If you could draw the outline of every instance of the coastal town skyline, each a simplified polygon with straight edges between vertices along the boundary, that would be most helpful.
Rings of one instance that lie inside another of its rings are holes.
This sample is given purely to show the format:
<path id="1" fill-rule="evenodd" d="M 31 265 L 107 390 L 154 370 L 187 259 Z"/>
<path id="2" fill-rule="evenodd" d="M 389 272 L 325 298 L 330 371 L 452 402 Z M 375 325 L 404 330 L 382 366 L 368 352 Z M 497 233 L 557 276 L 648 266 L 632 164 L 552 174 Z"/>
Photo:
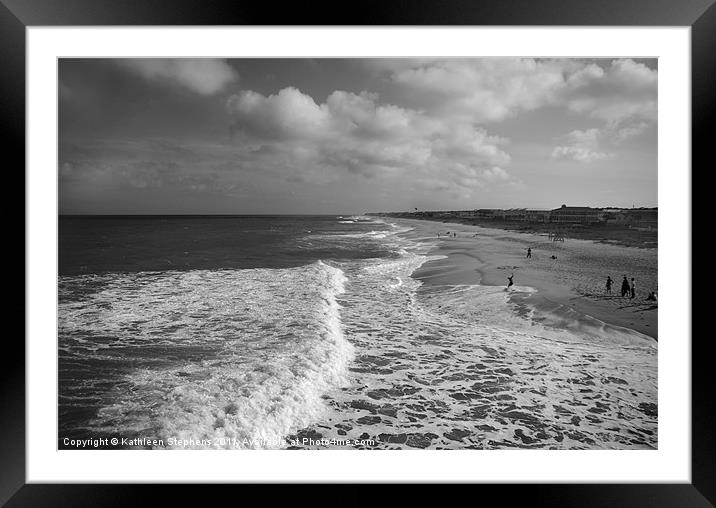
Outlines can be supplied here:
<path id="1" fill-rule="evenodd" d="M 421 212 L 434 212 L 441 211 L 445 212 L 456 211 L 475 211 L 483 209 L 498 210 L 539 210 L 546 211 L 557 210 L 563 207 L 582 207 L 581 205 L 567 204 L 563 203 L 558 206 L 534 207 L 525 206 L 503 207 L 478 207 L 480 206 L 464 209 L 446 209 L 424 210 L 413 207 L 413 209 L 401 210 L 387 210 L 385 211 L 404 212 L 412 212 L 416 211 Z M 622 206 L 590 206 L 584 208 L 591 208 L 596 210 L 615 209 L 623 210 L 638 209 L 658 209 L 658 206 L 632 206 L 628 207 Z"/>
<path id="2" fill-rule="evenodd" d="M 549 208 L 565 203 L 578 206 L 647 207 L 657 206 L 657 60 L 620 58 L 590 59 L 479 58 L 461 59 L 59 59 L 59 212 L 65 214 L 337 214 L 400 209 Z"/>

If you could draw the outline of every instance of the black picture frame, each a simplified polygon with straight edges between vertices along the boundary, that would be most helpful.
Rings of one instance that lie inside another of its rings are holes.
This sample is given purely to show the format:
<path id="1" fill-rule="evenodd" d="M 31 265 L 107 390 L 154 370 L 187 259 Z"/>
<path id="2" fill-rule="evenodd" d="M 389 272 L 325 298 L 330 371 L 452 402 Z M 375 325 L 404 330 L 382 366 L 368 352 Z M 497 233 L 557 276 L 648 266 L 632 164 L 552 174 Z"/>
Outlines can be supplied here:
<path id="1" fill-rule="evenodd" d="M 306 3 L 275 4 L 229 0 L 0 0 L 0 126 L 5 154 L 6 170 L 19 174 L 25 163 L 25 31 L 29 26 L 138 25 L 404 25 L 655 26 L 690 26 L 692 36 L 692 183 L 697 167 L 706 172 L 716 107 L 716 7 L 713 0 L 400 0 L 366 0 L 356 5 L 318 0 Z M 714 400 L 708 388 L 713 385 L 711 375 L 710 334 L 703 333 L 692 340 L 692 484 L 528 485 L 515 490 L 531 498 L 530 504 L 542 506 L 713 506 L 716 502 L 716 414 Z M 25 348 L 17 333 L 5 334 L 2 359 L 0 401 L 2 414 L 0 444 L 0 502 L 9 506 L 131 505 L 141 501 L 147 494 L 147 487 L 115 485 L 41 485 L 25 483 Z M 516 487 L 480 485 L 482 491 L 512 489 Z M 170 491 L 187 501 L 185 489 L 174 486 Z M 358 495 L 344 497 L 351 503 L 360 504 Z"/>

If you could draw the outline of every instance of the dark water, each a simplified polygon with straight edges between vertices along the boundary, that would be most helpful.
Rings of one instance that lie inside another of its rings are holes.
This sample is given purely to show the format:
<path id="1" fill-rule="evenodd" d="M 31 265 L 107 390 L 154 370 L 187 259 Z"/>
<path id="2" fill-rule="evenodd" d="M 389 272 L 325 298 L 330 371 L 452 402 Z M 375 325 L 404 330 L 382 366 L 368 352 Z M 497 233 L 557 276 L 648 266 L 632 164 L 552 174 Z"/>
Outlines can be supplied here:
<path id="1" fill-rule="evenodd" d="M 259 391 L 291 383 L 291 376 L 300 376 L 309 370 L 288 366 L 291 375 L 275 371 L 275 383 L 267 376 L 258 381 L 256 374 L 291 348 L 299 348 L 296 357 L 306 359 L 326 352 L 321 343 L 327 334 L 325 301 L 333 299 L 341 272 L 326 264 L 373 258 L 390 258 L 398 255 L 376 237 L 390 225 L 366 219 L 331 216 L 261 216 L 175 217 L 59 217 L 59 413 L 60 447 L 64 437 L 156 435 L 161 424 L 156 394 L 193 381 L 202 390 L 231 372 L 243 377 L 241 382 Z M 228 393 L 235 393 L 216 386 L 215 394 Z M 186 413 L 197 411 L 187 402 Z"/>
<path id="2" fill-rule="evenodd" d="M 86 217 L 64 216 L 59 218 L 59 275 L 67 275 L 170 270 L 269 268 L 281 268 L 301 266 L 323 259 L 358 259 L 383 256 L 391 254 L 382 244 L 364 237 L 351 240 L 338 235 L 362 233 L 380 229 L 381 225 L 366 221 L 358 221 L 331 216 L 185 216 Z M 332 242 L 331 235 L 336 235 Z"/>

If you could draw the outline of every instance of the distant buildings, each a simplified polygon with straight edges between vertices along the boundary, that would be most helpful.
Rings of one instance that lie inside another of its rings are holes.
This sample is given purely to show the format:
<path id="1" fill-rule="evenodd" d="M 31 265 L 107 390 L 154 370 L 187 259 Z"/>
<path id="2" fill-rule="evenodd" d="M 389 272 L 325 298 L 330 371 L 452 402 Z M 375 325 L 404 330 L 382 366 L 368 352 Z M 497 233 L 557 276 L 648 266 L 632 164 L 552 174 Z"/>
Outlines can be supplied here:
<path id="1" fill-rule="evenodd" d="M 517 222 L 521 222 L 526 220 L 526 209 L 522 208 L 517 208 L 513 209 L 509 209 L 502 211 L 502 216 L 503 220 Z"/>
<path id="2" fill-rule="evenodd" d="M 397 213 L 390 213 L 386 215 L 417 217 L 474 219 L 484 221 L 524 222 L 533 223 L 578 224 L 612 224 L 637 229 L 645 229 L 649 230 L 658 228 L 658 208 L 598 208 L 562 205 L 561 207 L 553 209 L 536 209 L 522 208 L 500 209 L 482 209 L 451 211 L 421 211 Z"/>
<path id="3" fill-rule="evenodd" d="M 550 222 L 551 214 L 551 210 L 543 209 L 527 209 L 526 211 L 525 220 L 528 222 Z"/>
<path id="4" fill-rule="evenodd" d="M 550 217 L 550 222 L 559 223 L 582 224 L 586 224 L 602 222 L 604 219 L 604 214 L 602 210 L 597 208 L 583 207 L 576 207 L 563 205 L 559 208 L 551 210 Z"/>
<path id="5" fill-rule="evenodd" d="M 496 218 L 496 214 L 502 211 L 497 209 L 479 209 L 475 210 L 477 218 L 485 220 L 492 220 Z"/>
<path id="6" fill-rule="evenodd" d="M 606 212 L 607 216 L 607 222 L 625 225 L 637 229 L 644 229 L 649 230 L 658 228 L 658 208 L 637 208 L 633 209 L 624 209 L 610 210 Z"/>

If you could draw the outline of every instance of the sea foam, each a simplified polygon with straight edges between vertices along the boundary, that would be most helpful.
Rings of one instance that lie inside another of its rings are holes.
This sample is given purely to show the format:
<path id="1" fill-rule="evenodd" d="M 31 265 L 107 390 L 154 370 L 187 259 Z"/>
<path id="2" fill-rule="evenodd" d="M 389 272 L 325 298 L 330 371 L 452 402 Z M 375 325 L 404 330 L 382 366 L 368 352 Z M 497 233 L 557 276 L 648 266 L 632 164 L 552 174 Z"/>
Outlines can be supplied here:
<path id="1" fill-rule="evenodd" d="M 345 384 L 347 366 L 353 356 L 353 347 L 344 339 L 337 296 L 345 290 L 346 278 L 341 270 L 320 261 L 309 266 L 287 269 L 264 269 L 125 274 L 105 276 L 104 287 L 88 300 L 62 303 L 60 310 L 60 334 L 67 338 L 64 352 L 99 358 L 117 355 L 135 358 L 138 368 L 131 369 L 106 396 L 110 402 L 100 409 L 88 429 L 97 432 L 120 432 L 164 439 L 166 447 L 217 448 L 260 448 L 284 446 L 284 438 L 319 418 L 326 408 L 321 396 Z M 112 336 L 110 343 L 94 338 Z M 155 361 L 158 355 L 165 360 L 165 366 Z"/>

